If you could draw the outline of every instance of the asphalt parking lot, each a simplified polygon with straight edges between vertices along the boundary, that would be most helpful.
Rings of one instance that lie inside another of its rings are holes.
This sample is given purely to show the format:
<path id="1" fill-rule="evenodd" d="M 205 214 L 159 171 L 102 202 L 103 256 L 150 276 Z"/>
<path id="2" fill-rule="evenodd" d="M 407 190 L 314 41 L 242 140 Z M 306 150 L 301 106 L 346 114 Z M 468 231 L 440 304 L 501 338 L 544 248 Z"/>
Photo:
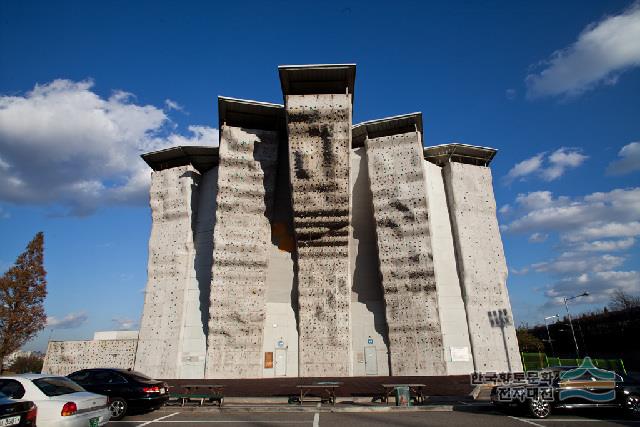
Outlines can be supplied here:
<path id="1" fill-rule="evenodd" d="M 204 424 L 211 424 L 217 426 L 327 426 L 331 427 L 344 426 L 364 427 L 391 426 L 472 426 L 476 427 L 491 426 L 503 426 L 524 427 L 528 426 L 549 427 L 574 427 L 585 425 L 596 427 L 613 426 L 640 426 L 640 419 L 634 419 L 622 413 L 607 411 L 591 411 L 559 413 L 543 420 L 532 419 L 516 414 L 507 414 L 499 412 L 488 406 L 469 406 L 447 411 L 425 412 L 420 411 L 364 412 L 268 412 L 236 412 L 231 408 L 223 411 L 195 412 L 191 411 L 185 412 L 178 408 L 174 411 L 160 411 L 128 417 L 123 420 L 109 423 L 109 427 L 144 427 L 152 425 L 156 427 L 177 427 L 196 426 L 200 427 Z"/>

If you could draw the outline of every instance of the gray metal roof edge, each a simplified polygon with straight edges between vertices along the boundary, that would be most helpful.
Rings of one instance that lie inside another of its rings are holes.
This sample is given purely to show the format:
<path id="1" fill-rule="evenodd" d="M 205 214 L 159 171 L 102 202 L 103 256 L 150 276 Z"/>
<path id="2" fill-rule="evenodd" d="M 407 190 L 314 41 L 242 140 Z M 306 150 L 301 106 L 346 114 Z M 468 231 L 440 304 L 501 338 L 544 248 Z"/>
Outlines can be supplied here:
<path id="1" fill-rule="evenodd" d="M 397 115 L 379 119 L 374 119 L 362 122 L 352 126 L 352 129 L 361 128 L 359 127 L 380 124 L 385 122 L 389 122 L 400 121 L 404 119 L 414 118 L 418 119 L 416 121 L 420 130 L 422 130 L 422 112 L 413 112 L 409 113 Z"/>
<path id="2" fill-rule="evenodd" d="M 499 150 L 491 147 L 469 145 L 471 144 L 455 143 L 450 143 L 446 144 L 439 144 L 439 145 L 423 147 L 423 157 L 428 160 L 429 158 L 433 159 L 447 156 L 451 157 L 456 156 L 463 158 L 472 159 L 482 161 L 484 161 L 486 166 L 488 166 L 494 158 L 498 151 Z M 478 155 L 473 155 L 461 152 L 455 152 L 456 148 L 466 149 L 473 152 Z M 442 152 L 429 155 L 429 151 L 435 151 L 437 150 L 443 151 Z"/>
<path id="3" fill-rule="evenodd" d="M 286 69 L 294 69 L 317 68 L 355 68 L 357 64 L 355 63 L 341 63 L 339 64 L 311 64 L 289 65 L 279 65 L 277 70 Z"/>
<path id="4" fill-rule="evenodd" d="M 191 164 L 195 166 L 192 157 L 201 156 L 208 156 L 217 157 L 219 154 L 219 146 L 214 146 L 186 145 L 188 146 L 175 146 L 141 154 L 140 156 L 147 165 L 155 170 L 157 169 L 153 166 L 162 162 L 154 161 L 154 157 L 165 154 L 169 156 L 169 159 L 165 159 L 165 161 L 182 158 L 186 159 Z M 194 151 L 209 152 L 205 154 L 194 154 Z"/>
<path id="5" fill-rule="evenodd" d="M 282 104 L 272 103 L 268 102 L 252 100 L 244 99 L 237 98 L 219 95 L 218 98 L 218 102 L 222 101 L 230 103 L 235 103 L 249 105 L 253 105 L 267 107 L 277 108 L 281 109 L 285 106 Z"/>

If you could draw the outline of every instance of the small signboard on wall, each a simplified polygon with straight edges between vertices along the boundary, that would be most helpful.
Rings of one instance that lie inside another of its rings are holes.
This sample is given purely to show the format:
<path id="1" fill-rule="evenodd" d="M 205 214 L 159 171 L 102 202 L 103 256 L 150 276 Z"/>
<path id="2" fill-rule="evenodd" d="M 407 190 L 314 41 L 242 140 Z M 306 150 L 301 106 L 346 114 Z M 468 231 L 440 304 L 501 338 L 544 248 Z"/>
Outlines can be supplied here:
<path id="1" fill-rule="evenodd" d="M 466 362 L 470 361 L 469 348 L 465 346 L 463 347 L 450 347 L 451 356 L 451 360 L 454 362 Z"/>
<path id="2" fill-rule="evenodd" d="M 273 368 L 273 352 L 265 352 L 264 367 L 264 368 L 269 369 Z"/>
<path id="3" fill-rule="evenodd" d="M 374 343 L 374 342 L 373 338 L 368 338 L 368 342 L 367 340 L 368 345 L 373 345 Z"/>

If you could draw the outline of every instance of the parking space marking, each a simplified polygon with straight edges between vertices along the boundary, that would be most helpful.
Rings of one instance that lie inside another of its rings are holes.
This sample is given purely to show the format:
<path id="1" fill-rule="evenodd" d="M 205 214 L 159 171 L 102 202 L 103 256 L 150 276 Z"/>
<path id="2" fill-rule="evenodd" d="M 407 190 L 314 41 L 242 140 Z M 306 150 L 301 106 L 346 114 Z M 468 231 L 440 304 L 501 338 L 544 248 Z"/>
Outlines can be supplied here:
<path id="1" fill-rule="evenodd" d="M 544 426 L 535 422 L 525 419 L 513 416 L 509 416 L 509 418 L 520 421 L 524 423 L 525 423 L 539 427 L 544 427 Z"/>
<path id="2" fill-rule="evenodd" d="M 139 425 L 138 427 L 143 427 L 149 424 L 157 422 L 160 422 L 165 419 L 171 417 L 175 415 L 180 414 L 180 412 L 176 412 L 162 417 L 156 418 L 156 419 L 145 422 Z"/>

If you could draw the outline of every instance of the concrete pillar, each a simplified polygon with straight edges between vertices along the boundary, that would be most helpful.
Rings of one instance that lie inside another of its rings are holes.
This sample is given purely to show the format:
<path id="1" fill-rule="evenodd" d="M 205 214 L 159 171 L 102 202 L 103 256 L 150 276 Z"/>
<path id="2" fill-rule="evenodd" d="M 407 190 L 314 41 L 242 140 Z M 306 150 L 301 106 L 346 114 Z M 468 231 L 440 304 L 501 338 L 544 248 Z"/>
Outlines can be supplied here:
<path id="1" fill-rule="evenodd" d="M 270 242 L 270 222 L 273 204 L 279 136 L 277 131 L 250 129 L 221 125 L 220 157 L 212 270 L 210 318 L 205 378 L 256 378 L 262 376 L 263 357 L 262 352 L 263 327 L 265 315 L 265 286 L 268 264 L 268 250 Z"/>
<path id="2" fill-rule="evenodd" d="M 416 131 L 395 134 L 387 129 L 384 136 L 375 137 L 371 134 L 365 139 L 369 176 L 376 226 L 379 260 L 386 307 L 386 317 L 389 333 L 391 367 L 391 375 L 446 375 L 441 327 L 440 321 L 429 224 L 421 139 L 420 133 Z"/>
<path id="3" fill-rule="evenodd" d="M 321 95 L 286 95 L 286 105 L 293 214 L 298 256 L 297 264 L 298 270 L 297 277 L 299 301 L 299 372 L 301 376 L 349 376 L 351 372 L 350 314 L 351 283 L 349 261 L 349 224 L 350 214 L 349 159 L 351 139 L 351 94 L 325 94 Z"/>
<path id="4" fill-rule="evenodd" d="M 155 378 L 178 378 L 179 374 L 178 368 L 182 354 L 181 346 L 184 330 L 186 306 L 185 291 L 193 275 L 195 253 L 193 227 L 195 220 L 194 207 L 197 206 L 198 188 L 200 175 L 191 164 L 152 172 L 152 179 L 150 191 L 150 202 L 152 214 L 152 226 L 149 244 L 148 278 L 135 363 L 136 370 Z"/>
<path id="5" fill-rule="evenodd" d="M 424 160 L 429 224 L 433 254 L 433 262 L 436 284 L 438 305 L 441 324 L 445 359 L 448 375 L 456 375 L 469 374 L 474 370 L 468 331 L 467 318 L 461 294 L 461 290 L 456 265 L 453 239 L 441 167 Z"/>
<path id="6" fill-rule="evenodd" d="M 496 205 L 493 191 L 491 170 L 487 167 L 454 162 L 447 162 L 444 167 L 444 179 L 456 251 L 456 258 L 469 327 L 475 370 L 481 372 L 521 371 L 522 368 L 511 308 L 506 285 L 507 269 L 496 213 Z"/>
<path id="7" fill-rule="evenodd" d="M 352 230 L 350 244 L 350 258 L 352 282 L 351 305 L 353 367 L 353 376 L 376 375 L 389 375 L 389 354 L 383 290 L 379 274 L 378 254 L 372 197 L 369 182 L 366 151 L 364 147 L 352 149 L 350 174 L 351 172 L 352 212 L 351 222 Z M 375 360 L 372 361 L 371 351 L 375 351 Z"/>

